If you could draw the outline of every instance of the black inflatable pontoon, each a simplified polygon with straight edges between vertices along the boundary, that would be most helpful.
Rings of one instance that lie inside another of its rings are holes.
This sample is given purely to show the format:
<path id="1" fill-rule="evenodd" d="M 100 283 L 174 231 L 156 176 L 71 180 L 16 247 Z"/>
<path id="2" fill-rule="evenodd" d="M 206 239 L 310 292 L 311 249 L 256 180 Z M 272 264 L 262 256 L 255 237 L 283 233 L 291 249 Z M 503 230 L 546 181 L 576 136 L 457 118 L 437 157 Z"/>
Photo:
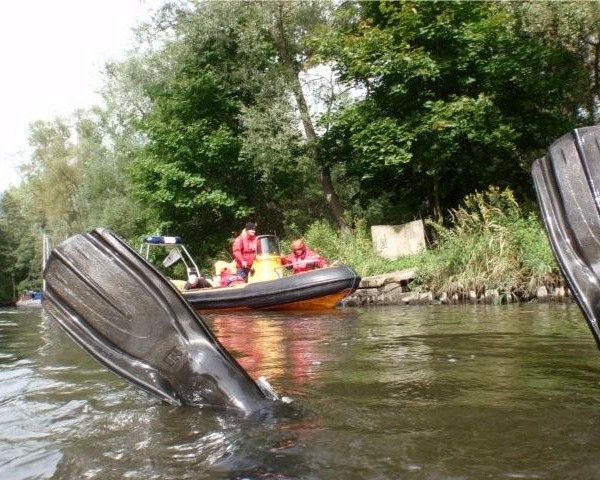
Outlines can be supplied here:
<path id="1" fill-rule="evenodd" d="M 299 310 L 320 310 L 333 308 L 345 297 L 355 291 L 361 280 L 360 276 L 349 266 L 341 264 L 280 278 L 232 287 L 209 288 L 186 291 L 182 294 L 194 309 L 201 311 L 229 311 L 255 309 Z"/>

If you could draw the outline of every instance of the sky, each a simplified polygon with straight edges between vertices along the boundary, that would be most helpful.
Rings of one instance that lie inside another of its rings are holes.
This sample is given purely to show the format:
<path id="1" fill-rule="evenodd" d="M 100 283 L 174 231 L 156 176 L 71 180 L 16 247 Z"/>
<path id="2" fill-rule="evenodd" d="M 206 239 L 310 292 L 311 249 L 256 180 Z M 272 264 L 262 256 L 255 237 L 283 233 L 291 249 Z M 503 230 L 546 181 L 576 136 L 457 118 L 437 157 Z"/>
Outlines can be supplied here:
<path id="1" fill-rule="evenodd" d="M 29 124 L 37 120 L 51 121 L 57 116 L 68 117 L 78 108 L 88 108 L 101 102 L 98 92 L 102 84 L 102 70 L 106 61 L 122 59 L 133 43 L 133 28 L 152 14 L 166 0 L 20 0 L 3 2 L 0 8 L 0 58 L 1 62 L 0 89 L 0 192 L 20 182 L 18 165 L 26 161 L 30 152 L 27 141 Z"/>

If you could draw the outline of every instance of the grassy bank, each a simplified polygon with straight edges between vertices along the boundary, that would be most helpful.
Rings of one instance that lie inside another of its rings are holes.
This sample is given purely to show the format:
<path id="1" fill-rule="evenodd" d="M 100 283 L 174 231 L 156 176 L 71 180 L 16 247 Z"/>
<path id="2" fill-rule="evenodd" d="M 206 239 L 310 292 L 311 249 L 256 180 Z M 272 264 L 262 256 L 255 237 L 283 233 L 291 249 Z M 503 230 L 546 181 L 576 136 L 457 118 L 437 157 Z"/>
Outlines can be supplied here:
<path id="1" fill-rule="evenodd" d="M 472 194 L 465 198 L 460 207 L 451 212 L 452 221 L 447 226 L 430 222 L 426 223 L 438 240 L 422 254 L 390 261 L 375 255 L 370 233 L 364 226 L 358 225 L 354 235 L 343 236 L 321 221 L 313 225 L 305 235 L 308 243 L 329 259 L 338 260 L 353 266 L 361 276 L 369 276 L 414 267 L 418 269 L 418 276 L 411 285 L 411 289 L 432 291 L 436 295 L 445 292 L 449 295 L 471 291 L 482 292 L 493 289 L 517 299 L 525 300 L 531 297 L 539 286 L 557 286 L 563 284 L 563 280 L 550 248 L 544 229 L 534 212 L 522 212 L 511 191 L 493 187 L 485 192 Z"/>

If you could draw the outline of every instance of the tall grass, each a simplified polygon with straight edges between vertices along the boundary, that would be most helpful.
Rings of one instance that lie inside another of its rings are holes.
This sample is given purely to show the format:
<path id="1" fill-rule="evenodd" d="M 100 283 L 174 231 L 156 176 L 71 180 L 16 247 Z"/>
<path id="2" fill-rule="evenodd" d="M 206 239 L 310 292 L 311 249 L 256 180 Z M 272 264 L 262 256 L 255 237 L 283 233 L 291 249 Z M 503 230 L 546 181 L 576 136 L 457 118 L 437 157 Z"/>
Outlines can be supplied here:
<path id="1" fill-rule="evenodd" d="M 358 222 L 353 235 L 342 235 L 325 222 L 315 222 L 304 236 L 309 245 L 331 261 L 337 260 L 353 266 L 362 277 L 413 267 L 417 267 L 419 274 L 411 286 L 416 289 L 432 291 L 437 294 L 444 292 L 449 294 L 464 293 L 473 290 L 480 293 L 490 289 L 496 289 L 505 294 L 524 299 L 531 297 L 539 285 L 552 286 L 562 284 L 562 279 L 542 226 L 534 213 L 523 213 L 510 189 L 501 190 L 491 186 L 487 191 L 468 195 L 457 209 L 451 211 L 452 221 L 448 227 L 428 220 L 427 224 L 437 233 L 438 240 L 435 246 L 418 255 L 405 257 L 395 261 L 390 261 L 376 254 L 369 231 L 363 223 Z"/>
<path id="2" fill-rule="evenodd" d="M 459 293 L 473 290 L 479 293 L 491 289 L 497 289 L 504 293 L 520 298 L 532 296 L 539 285 L 557 285 L 562 281 L 545 233 L 535 213 L 523 214 L 510 189 L 501 190 L 491 186 L 486 192 L 477 192 L 466 197 L 460 207 L 452 211 L 452 224 L 449 228 L 433 222 L 427 222 L 438 233 L 439 241 L 437 246 L 422 256 L 419 263 L 419 283 L 436 292 Z"/>
<path id="3" fill-rule="evenodd" d="M 356 222 L 353 234 L 342 234 L 324 221 L 320 221 L 311 225 L 304 236 L 309 246 L 317 251 L 331 262 L 337 261 L 350 265 L 363 277 L 384 273 L 414 266 L 415 259 L 408 257 L 392 262 L 376 254 L 371 238 L 370 231 L 362 221 Z M 283 247 L 287 247 L 286 242 Z"/>

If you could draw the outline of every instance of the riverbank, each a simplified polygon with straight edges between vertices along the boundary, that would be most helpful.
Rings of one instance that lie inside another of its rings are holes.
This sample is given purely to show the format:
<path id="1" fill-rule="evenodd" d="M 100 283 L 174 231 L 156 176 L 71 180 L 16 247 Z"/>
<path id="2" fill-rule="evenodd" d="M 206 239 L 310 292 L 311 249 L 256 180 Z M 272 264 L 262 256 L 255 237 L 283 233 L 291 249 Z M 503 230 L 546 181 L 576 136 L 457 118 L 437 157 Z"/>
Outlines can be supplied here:
<path id="1" fill-rule="evenodd" d="M 417 272 L 415 268 L 403 270 L 384 274 L 366 277 L 362 279 L 358 288 L 355 292 L 344 300 L 344 306 L 391 305 L 411 305 L 450 304 L 468 303 L 503 304 L 536 301 L 540 303 L 551 302 L 569 302 L 573 299 L 569 289 L 562 285 L 558 286 L 539 286 L 533 294 L 526 292 L 519 294 L 512 292 L 504 292 L 494 289 L 478 292 L 474 290 L 454 293 L 450 295 L 446 292 L 436 293 L 429 291 L 421 291 L 411 290 L 410 283 L 416 276 Z"/>

